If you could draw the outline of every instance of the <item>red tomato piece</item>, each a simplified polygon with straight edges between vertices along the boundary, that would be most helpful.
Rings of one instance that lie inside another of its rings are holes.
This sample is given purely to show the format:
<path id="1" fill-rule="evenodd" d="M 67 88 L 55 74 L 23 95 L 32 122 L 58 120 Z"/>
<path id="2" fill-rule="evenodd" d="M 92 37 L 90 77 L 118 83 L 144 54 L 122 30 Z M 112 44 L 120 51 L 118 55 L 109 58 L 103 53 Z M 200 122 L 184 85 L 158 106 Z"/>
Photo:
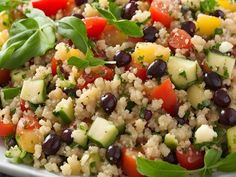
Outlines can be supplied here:
<path id="1" fill-rule="evenodd" d="M 169 39 L 168 37 L 168 42 L 169 46 L 173 49 L 190 49 L 192 46 L 191 40 L 191 36 L 185 31 L 181 29 L 176 28 L 176 29 L 173 30 L 170 34 Z"/>
<path id="2" fill-rule="evenodd" d="M 107 24 L 107 20 L 105 18 L 101 17 L 89 17 L 84 19 L 83 20 L 84 24 L 85 23 L 87 31 L 88 37 L 92 38 L 97 39 L 99 38 L 101 34 L 104 30 Z"/>
<path id="3" fill-rule="evenodd" d="M 51 61 L 51 68 L 52 74 L 54 77 L 57 73 L 57 69 L 58 61 L 54 58 L 52 58 Z"/>
<path id="4" fill-rule="evenodd" d="M 55 14 L 59 11 L 58 10 L 66 8 L 68 0 L 36 0 L 32 2 L 32 6 L 35 8 L 37 8 L 43 11 L 44 11 L 44 13 L 48 16 L 57 15 Z"/>
<path id="5" fill-rule="evenodd" d="M 16 129 L 16 125 L 12 123 L 4 124 L 1 120 L 0 122 L 0 137 L 5 137 L 10 135 L 14 133 Z"/>
<path id="6" fill-rule="evenodd" d="M 121 167 L 124 173 L 129 177 L 142 177 L 144 176 L 140 174 L 137 170 L 136 158 L 138 153 L 138 152 L 129 149 L 123 148 L 122 151 L 122 157 L 121 166 L 123 167 Z"/>
<path id="7" fill-rule="evenodd" d="M 129 37 L 128 40 L 130 42 L 136 43 L 140 42 L 144 42 L 144 39 L 142 37 L 140 38 Z"/>
<path id="8" fill-rule="evenodd" d="M 151 4 L 150 11 L 152 20 L 155 21 L 162 23 L 166 28 L 169 28 L 173 19 L 170 15 L 169 12 L 169 4 L 172 3 L 168 0 L 164 1 L 160 0 L 153 0 Z"/>
<path id="9" fill-rule="evenodd" d="M 176 105 L 178 104 L 177 97 L 177 96 L 172 86 L 172 81 L 171 83 L 170 79 L 166 79 L 161 85 L 157 86 L 150 91 L 150 98 L 153 99 L 162 99 L 163 101 L 162 107 L 166 112 L 171 114 L 171 115 L 175 113 L 176 111 Z"/>
<path id="10" fill-rule="evenodd" d="M 11 79 L 10 76 L 10 70 L 4 69 L 0 69 L 0 86 L 4 86 L 4 85 L 8 84 Z"/>
<path id="11" fill-rule="evenodd" d="M 26 130 L 30 130 L 39 129 L 40 127 L 40 125 L 37 119 L 37 118 L 32 115 L 24 115 L 18 122 L 16 130 L 16 131 L 19 135 L 22 131 Z"/>
<path id="12" fill-rule="evenodd" d="M 133 67 L 136 68 L 137 68 L 137 73 L 135 74 L 136 76 L 137 77 L 141 79 L 142 81 L 146 81 L 148 79 L 147 74 L 147 69 L 143 66 L 142 65 L 137 63 L 133 63 Z"/>
<path id="13" fill-rule="evenodd" d="M 82 76 L 85 81 L 86 82 L 82 85 L 77 86 L 80 88 L 78 89 L 81 89 L 86 88 L 88 84 L 93 83 L 97 78 L 101 77 L 106 80 L 112 80 L 114 76 L 114 72 L 113 69 L 109 68 L 105 66 L 100 66 L 92 68 L 90 73 L 88 74 L 84 72 L 83 72 Z"/>
<path id="14" fill-rule="evenodd" d="M 204 166 L 204 152 L 202 151 L 197 151 L 192 144 L 187 150 L 177 150 L 176 152 L 176 156 L 178 161 L 181 166 L 189 170 L 193 170 L 198 169 Z"/>

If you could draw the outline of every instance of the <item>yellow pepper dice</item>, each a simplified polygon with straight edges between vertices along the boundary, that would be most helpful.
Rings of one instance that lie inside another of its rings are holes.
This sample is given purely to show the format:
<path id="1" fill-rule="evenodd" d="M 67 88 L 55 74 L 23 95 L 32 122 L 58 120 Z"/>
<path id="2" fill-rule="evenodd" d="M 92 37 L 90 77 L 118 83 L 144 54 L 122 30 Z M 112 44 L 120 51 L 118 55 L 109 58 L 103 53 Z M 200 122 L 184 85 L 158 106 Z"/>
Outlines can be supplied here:
<path id="1" fill-rule="evenodd" d="M 231 2 L 231 0 L 218 0 L 218 2 L 219 6 L 223 8 L 231 11 L 234 12 L 236 11 L 236 3 Z"/>
<path id="2" fill-rule="evenodd" d="M 9 36 L 8 30 L 2 30 L 4 31 L 0 32 L 0 49 L 4 43 L 8 40 Z"/>
<path id="3" fill-rule="evenodd" d="M 207 36 L 213 35 L 215 31 L 215 29 L 221 27 L 221 19 L 213 16 L 207 15 L 199 14 L 197 20 L 196 25 L 197 23 L 198 32 L 200 35 Z"/>
<path id="4" fill-rule="evenodd" d="M 10 20 L 8 14 L 4 11 L 3 10 L 0 14 L 0 32 L 9 28 Z"/>
<path id="5" fill-rule="evenodd" d="M 162 59 L 165 61 L 167 61 L 169 59 L 170 53 L 170 49 L 154 43 L 149 43 L 141 42 L 136 44 L 135 50 L 132 55 L 134 62 L 139 63 L 143 62 L 146 63 L 150 64 L 151 63 L 155 60 L 158 59 Z"/>

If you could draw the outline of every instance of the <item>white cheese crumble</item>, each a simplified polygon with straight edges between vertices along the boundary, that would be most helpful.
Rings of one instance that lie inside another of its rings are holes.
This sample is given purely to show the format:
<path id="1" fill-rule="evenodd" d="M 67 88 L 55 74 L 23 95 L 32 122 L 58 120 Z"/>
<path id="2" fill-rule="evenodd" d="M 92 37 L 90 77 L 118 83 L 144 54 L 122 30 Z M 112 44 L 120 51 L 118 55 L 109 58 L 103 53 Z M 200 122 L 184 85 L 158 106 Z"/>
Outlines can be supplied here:
<path id="1" fill-rule="evenodd" d="M 213 128 L 208 125 L 201 125 L 197 130 L 195 133 L 196 143 L 199 143 L 210 142 L 214 139 L 213 138 L 217 137 L 217 133 L 213 130 Z"/>
<path id="2" fill-rule="evenodd" d="M 226 53 L 232 51 L 233 45 L 230 43 L 226 41 L 222 42 L 219 48 L 219 51 L 223 53 Z"/>

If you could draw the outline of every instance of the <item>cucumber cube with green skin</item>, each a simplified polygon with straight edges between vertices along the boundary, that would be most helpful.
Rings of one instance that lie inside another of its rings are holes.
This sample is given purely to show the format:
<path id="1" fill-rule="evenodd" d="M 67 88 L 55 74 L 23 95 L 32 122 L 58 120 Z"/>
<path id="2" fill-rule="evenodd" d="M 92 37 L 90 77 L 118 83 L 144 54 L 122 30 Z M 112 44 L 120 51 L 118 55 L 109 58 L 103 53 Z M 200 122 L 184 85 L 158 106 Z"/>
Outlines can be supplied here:
<path id="1" fill-rule="evenodd" d="M 23 83 L 23 85 L 20 96 L 21 99 L 28 101 L 34 104 L 40 104 L 45 102 L 46 98 L 46 85 L 44 81 L 45 80 L 25 80 Z"/>
<path id="2" fill-rule="evenodd" d="M 227 132 L 227 138 L 228 148 L 230 153 L 236 152 L 236 126 L 233 127 L 228 129 Z"/>
<path id="3" fill-rule="evenodd" d="M 16 145 L 16 146 L 10 148 L 9 150 L 5 152 L 5 156 L 13 163 L 20 163 L 27 164 L 29 165 L 33 163 L 33 159 L 32 154 L 25 152 L 27 151 L 23 151 L 19 148 L 20 147 Z"/>
<path id="4" fill-rule="evenodd" d="M 100 156 L 98 152 L 91 152 L 93 153 L 86 151 L 83 155 L 81 159 L 82 170 L 86 172 L 87 173 L 92 176 L 97 174 L 99 167 L 100 169 L 101 164 L 101 160 Z"/>
<path id="5" fill-rule="evenodd" d="M 207 63 L 208 65 L 212 70 L 216 72 L 220 75 L 225 78 L 231 78 L 234 66 L 235 66 L 235 58 L 229 57 L 231 56 L 226 56 L 222 54 L 214 52 L 209 52 L 207 58 Z"/>
<path id="6" fill-rule="evenodd" d="M 92 124 L 88 132 L 88 136 L 90 140 L 105 148 L 106 148 L 114 142 L 116 138 L 119 133 L 119 132 L 115 125 L 111 122 L 103 118 L 97 117 L 93 123 Z"/>
<path id="7" fill-rule="evenodd" d="M 64 122 L 63 123 L 67 124 L 71 123 L 74 119 L 74 111 L 73 100 L 70 98 L 66 99 L 62 99 L 57 105 L 53 113 L 57 116 L 61 118 L 60 119 Z"/>
<path id="8" fill-rule="evenodd" d="M 188 88 L 187 92 L 187 96 L 188 100 L 193 108 L 198 109 L 200 104 L 201 105 L 202 105 L 208 102 L 209 104 L 210 102 L 210 101 L 206 96 L 204 93 L 204 89 L 202 85 L 200 84 L 196 84 L 192 85 L 192 86 Z"/>
<path id="9" fill-rule="evenodd" d="M 21 88 L 3 88 L 2 90 L 1 88 L 0 94 L 2 106 L 4 107 L 10 103 L 14 97 L 15 97 L 20 94 Z"/>
<path id="10" fill-rule="evenodd" d="M 198 79 L 197 74 L 198 76 L 199 69 L 197 61 L 193 61 L 178 57 L 170 57 L 168 63 L 167 62 L 168 72 L 172 81 L 176 87 L 176 88 L 181 89 L 185 89 L 190 86 Z"/>
<path id="11" fill-rule="evenodd" d="M 72 136 L 74 140 L 74 142 L 78 144 L 80 146 L 84 148 L 88 147 L 87 146 L 88 140 L 87 131 L 83 129 L 76 129 L 78 130 L 74 130 L 72 133 Z"/>
<path id="12" fill-rule="evenodd" d="M 27 72 L 21 69 L 15 69 L 17 70 L 12 70 L 10 75 L 11 77 L 11 79 L 13 83 L 22 84 L 25 78 L 26 78 Z"/>
<path id="13" fill-rule="evenodd" d="M 169 134 L 169 133 L 165 135 L 164 142 L 170 149 L 175 149 L 176 148 L 178 144 L 178 140 L 176 139 L 175 135 Z"/>

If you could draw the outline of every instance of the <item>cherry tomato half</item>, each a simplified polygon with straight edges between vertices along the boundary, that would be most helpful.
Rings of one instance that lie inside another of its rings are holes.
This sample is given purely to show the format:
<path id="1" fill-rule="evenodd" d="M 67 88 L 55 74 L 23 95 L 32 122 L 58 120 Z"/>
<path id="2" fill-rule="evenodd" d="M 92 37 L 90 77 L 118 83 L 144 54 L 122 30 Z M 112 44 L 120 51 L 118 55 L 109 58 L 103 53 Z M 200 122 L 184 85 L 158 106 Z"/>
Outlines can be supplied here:
<path id="1" fill-rule="evenodd" d="M 191 36 L 185 31 L 181 29 L 175 28 L 177 29 L 175 29 L 171 32 L 169 37 L 168 39 L 168 43 L 170 47 L 170 48 L 175 49 L 190 49 L 192 46 L 191 40 Z"/>
<path id="2" fill-rule="evenodd" d="M 10 70 L 4 69 L 0 69 L 0 86 L 4 86 L 8 84 L 11 79 L 10 76 Z"/>
<path id="3" fill-rule="evenodd" d="M 37 8 L 43 11 L 44 11 L 44 13 L 48 16 L 56 15 L 56 13 L 57 13 L 59 9 L 63 9 L 66 8 L 67 4 L 67 0 L 36 0 L 32 2 L 32 6 L 35 8 Z"/>
<path id="4" fill-rule="evenodd" d="M 169 6 L 171 2 L 170 0 L 164 0 L 166 1 L 158 0 L 153 0 L 151 4 L 150 11 L 152 20 L 155 21 L 162 23 L 166 28 L 169 28 L 171 23 L 173 19 L 169 14 Z"/>
<path id="5" fill-rule="evenodd" d="M 203 151 L 199 151 L 195 149 L 193 145 L 191 145 L 188 149 L 184 150 L 176 150 L 176 156 L 178 161 L 181 166 L 189 170 L 199 169 L 199 168 L 203 167 L 204 163 L 204 153 Z"/>

